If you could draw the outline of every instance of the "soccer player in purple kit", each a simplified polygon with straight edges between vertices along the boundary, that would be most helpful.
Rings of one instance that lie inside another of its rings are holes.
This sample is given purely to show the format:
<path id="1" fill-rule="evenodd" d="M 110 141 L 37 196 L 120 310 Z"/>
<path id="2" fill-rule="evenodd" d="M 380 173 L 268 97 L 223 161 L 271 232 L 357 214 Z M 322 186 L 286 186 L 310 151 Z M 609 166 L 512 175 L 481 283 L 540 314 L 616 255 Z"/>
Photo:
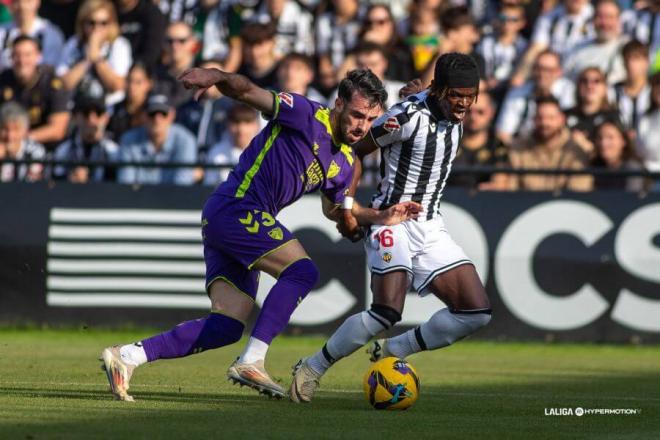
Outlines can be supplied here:
<path id="1" fill-rule="evenodd" d="M 345 197 L 351 184 L 355 154 L 350 145 L 360 140 L 369 130 L 373 121 L 382 113 L 387 94 L 378 78 L 368 70 L 353 70 L 341 81 L 334 109 L 329 109 L 300 95 L 272 92 L 259 88 L 243 76 L 214 69 L 193 68 L 183 73 L 179 78 L 186 88 L 193 88 L 197 99 L 209 88 L 215 86 L 225 95 L 247 104 L 262 112 L 270 121 L 245 150 L 228 180 L 219 186 L 206 202 L 202 214 L 202 231 L 206 269 L 206 289 L 211 301 L 211 312 L 202 318 L 181 323 L 168 331 L 132 344 L 112 346 L 103 350 L 102 359 L 115 399 L 133 401 L 128 391 L 132 373 L 137 366 L 160 359 L 178 358 L 235 343 L 241 338 L 245 324 L 254 305 L 260 270 L 278 279 L 265 300 L 244 352 L 227 370 L 230 379 L 273 397 L 284 397 L 284 389 L 269 376 L 264 364 L 267 351 L 273 338 L 284 330 L 295 308 L 313 288 L 319 277 L 318 270 L 296 238 L 276 218 L 280 210 L 298 200 L 303 194 L 321 191 L 323 214 L 333 221 L 342 222 L 341 208 L 349 208 L 353 200 Z M 360 224 L 396 224 L 419 215 L 419 204 L 413 202 L 403 202 L 383 211 L 353 205 L 352 213 Z"/>

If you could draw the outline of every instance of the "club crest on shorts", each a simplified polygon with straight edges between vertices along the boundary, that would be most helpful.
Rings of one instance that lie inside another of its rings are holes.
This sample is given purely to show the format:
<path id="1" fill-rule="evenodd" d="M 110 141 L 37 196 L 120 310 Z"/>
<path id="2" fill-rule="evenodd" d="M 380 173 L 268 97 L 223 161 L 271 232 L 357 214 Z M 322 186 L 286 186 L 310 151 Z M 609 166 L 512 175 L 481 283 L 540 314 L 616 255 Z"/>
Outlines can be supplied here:
<path id="1" fill-rule="evenodd" d="M 387 263 L 389 263 L 392 259 L 392 254 L 389 252 L 385 252 L 382 257 L 383 261 Z"/>
<path id="2" fill-rule="evenodd" d="M 392 116 L 387 119 L 383 125 L 383 128 L 389 132 L 392 132 L 400 129 L 401 127 L 396 117 Z"/>
<path id="3" fill-rule="evenodd" d="M 276 240 L 282 240 L 283 238 L 283 232 L 281 228 L 277 227 L 272 229 L 268 232 L 268 235 L 272 238 Z"/>
<path id="4" fill-rule="evenodd" d="M 291 94 L 282 92 L 278 94 L 279 97 L 281 102 L 285 103 L 287 105 L 291 108 L 293 108 L 294 107 L 293 98 Z"/>

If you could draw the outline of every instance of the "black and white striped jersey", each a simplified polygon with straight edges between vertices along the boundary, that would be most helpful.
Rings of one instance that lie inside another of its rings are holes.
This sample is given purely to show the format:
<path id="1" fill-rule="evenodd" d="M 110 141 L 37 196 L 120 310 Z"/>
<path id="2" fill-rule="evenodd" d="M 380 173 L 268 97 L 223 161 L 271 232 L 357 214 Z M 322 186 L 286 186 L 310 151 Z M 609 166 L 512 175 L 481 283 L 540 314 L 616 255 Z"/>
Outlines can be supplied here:
<path id="1" fill-rule="evenodd" d="M 540 44 L 553 50 L 563 56 L 566 54 L 578 44 L 596 36 L 592 21 L 594 12 L 594 9 L 591 3 L 586 3 L 577 15 L 569 15 L 567 10 L 564 5 L 560 5 L 548 12 L 540 16 L 534 26 L 533 34 L 531 40 L 532 44 Z"/>
<path id="2" fill-rule="evenodd" d="M 621 120 L 627 128 L 637 130 L 641 117 L 649 110 L 651 103 L 651 87 L 647 84 L 636 97 L 632 97 L 625 93 L 623 83 L 617 83 L 614 88 L 616 103 L 618 107 L 621 119 Z"/>
<path id="3" fill-rule="evenodd" d="M 426 102 L 428 91 L 423 91 L 394 106 L 386 113 L 374 122 L 370 134 L 381 149 L 380 179 L 377 189 L 377 193 L 373 196 L 371 206 L 377 209 L 384 209 L 402 201 L 415 201 L 423 206 L 425 219 L 430 219 L 438 215 L 439 201 L 451 170 L 452 163 L 456 155 L 462 133 L 462 124 L 454 123 L 432 114 Z"/>
<path id="4" fill-rule="evenodd" d="M 484 57 L 486 78 L 494 78 L 500 81 L 505 81 L 509 79 L 513 72 L 516 64 L 523 55 L 528 45 L 527 40 L 520 35 L 512 45 L 503 45 L 497 38 L 496 34 L 488 34 L 483 36 L 475 50 Z"/>

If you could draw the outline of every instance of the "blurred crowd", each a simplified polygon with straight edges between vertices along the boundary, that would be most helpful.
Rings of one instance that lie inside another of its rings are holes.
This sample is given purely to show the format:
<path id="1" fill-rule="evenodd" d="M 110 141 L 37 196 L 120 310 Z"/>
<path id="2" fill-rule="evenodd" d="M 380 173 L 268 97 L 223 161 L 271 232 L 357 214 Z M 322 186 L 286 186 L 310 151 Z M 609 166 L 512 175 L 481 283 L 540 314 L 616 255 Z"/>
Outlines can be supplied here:
<path id="1" fill-rule="evenodd" d="M 387 1 L 321 0 L 0 0 L 0 181 L 59 179 L 80 183 L 102 181 L 144 184 L 216 184 L 227 178 L 228 169 L 198 167 L 180 168 L 151 168 L 134 165 L 142 162 L 232 165 L 266 122 L 251 108 L 223 96 L 213 87 L 198 102 L 175 78 L 192 66 L 214 67 L 243 74 L 263 88 L 301 94 L 321 103 L 333 105 L 339 80 L 352 68 L 369 68 L 382 79 L 389 93 L 389 105 L 396 104 L 401 86 L 416 77 L 429 85 L 434 61 L 440 54 L 455 51 L 473 55 L 481 70 L 480 94 L 464 122 L 464 136 L 454 166 L 511 168 L 643 170 L 660 171 L 660 0 L 393 0 Z M 579 175 L 514 175 L 498 172 L 487 174 L 455 174 L 448 184 L 481 189 L 567 190 L 622 189 L 637 191 L 649 187 L 644 178 Z M 68 163 L 50 167 L 2 162 L 8 159 L 52 159 Z M 380 159 L 375 154 L 367 163 L 375 167 Z M 131 162 L 133 166 L 112 166 L 112 162 Z M 376 175 L 366 174 L 367 182 L 374 183 Z"/>

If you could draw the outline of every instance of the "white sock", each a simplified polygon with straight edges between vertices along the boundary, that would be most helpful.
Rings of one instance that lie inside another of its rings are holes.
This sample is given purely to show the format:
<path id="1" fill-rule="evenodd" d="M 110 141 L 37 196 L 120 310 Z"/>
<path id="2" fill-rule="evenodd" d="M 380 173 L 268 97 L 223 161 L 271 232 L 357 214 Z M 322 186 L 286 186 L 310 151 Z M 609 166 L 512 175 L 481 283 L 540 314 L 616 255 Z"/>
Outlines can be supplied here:
<path id="1" fill-rule="evenodd" d="M 133 344 L 123 345 L 120 349 L 120 354 L 122 361 L 135 366 L 139 366 L 147 362 L 147 356 L 141 342 L 137 342 Z"/>
<path id="2" fill-rule="evenodd" d="M 315 371 L 320 374 L 324 374 L 331 365 L 338 360 L 351 354 L 364 345 L 376 334 L 388 328 L 386 320 L 371 311 L 364 311 L 347 318 L 329 339 L 322 349 L 307 360 L 308 365 Z"/>
<path id="3" fill-rule="evenodd" d="M 239 362 L 244 363 L 253 363 L 260 360 L 265 360 L 269 345 L 262 341 L 253 337 L 250 337 L 248 342 L 244 351 L 240 357 Z"/>
<path id="4" fill-rule="evenodd" d="M 412 329 L 395 337 L 387 339 L 383 354 L 383 357 L 394 356 L 403 359 L 412 354 L 422 350 L 417 342 L 415 334 L 416 329 Z"/>
<path id="5" fill-rule="evenodd" d="M 396 337 L 387 340 L 386 350 L 392 355 L 403 358 L 415 353 L 426 350 L 432 350 L 445 347 L 471 334 L 488 323 L 492 316 L 487 313 L 452 313 L 447 309 L 442 309 L 434 314 L 427 322 Z"/>

